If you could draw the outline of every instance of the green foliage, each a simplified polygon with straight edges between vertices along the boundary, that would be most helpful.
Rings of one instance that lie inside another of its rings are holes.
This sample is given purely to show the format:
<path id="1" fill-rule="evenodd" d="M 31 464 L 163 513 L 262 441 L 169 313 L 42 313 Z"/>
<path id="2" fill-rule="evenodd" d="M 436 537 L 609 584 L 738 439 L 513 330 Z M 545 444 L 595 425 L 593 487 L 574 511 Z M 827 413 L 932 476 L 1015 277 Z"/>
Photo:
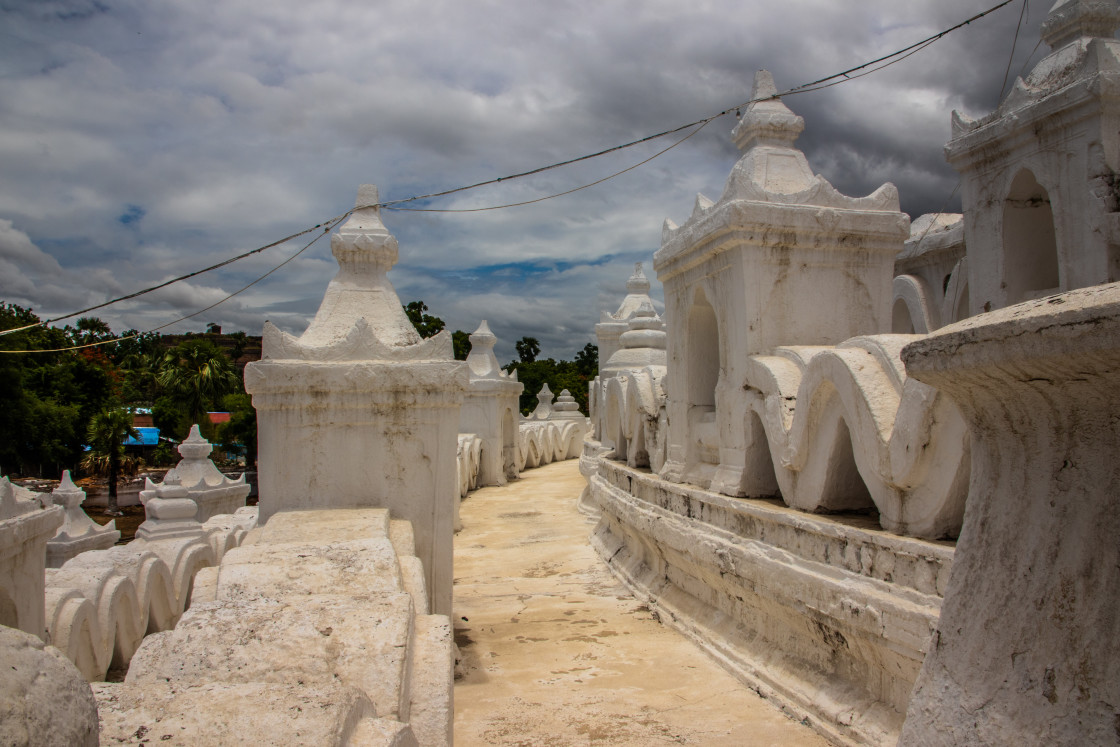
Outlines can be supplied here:
<path id="1" fill-rule="evenodd" d="M 520 339 L 515 343 L 515 347 L 521 363 L 533 363 L 540 352 L 540 343 L 536 338 L 525 336 Z"/>
<path id="2" fill-rule="evenodd" d="M 598 347 L 592 343 L 587 343 L 584 348 L 577 352 L 574 362 L 580 374 L 587 377 L 588 381 L 593 380 L 598 374 L 599 360 L 598 351 Z"/>
<path id="3" fill-rule="evenodd" d="M 422 338 L 429 338 L 446 328 L 443 319 L 427 314 L 428 306 L 421 300 L 410 302 L 403 306 L 406 314 Z"/>
<path id="4" fill-rule="evenodd" d="M 151 457 L 153 466 L 162 467 L 174 466 L 181 457 L 169 442 L 161 441 L 154 449 Z"/>
<path id="5" fill-rule="evenodd" d="M 226 335 L 234 342 L 228 355 L 234 363 L 243 355 L 248 343 L 248 335 L 243 331 L 237 331 Z"/>
<path id="6" fill-rule="evenodd" d="M 455 330 L 452 334 L 453 342 L 454 358 L 457 360 L 466 360 L 471 350 L 471 344 L 469 338 L 469 333 L 459 330 Z"/>
<path id="7" fill-rule="evenodd" d="M 517 371 L 518 379 L 525 386 L 519 402 L 522 414 L 529 415 L 538 405 L 537 395 L 546 382 L 554 395 L 558 396 L 564 389 L 568 389 L 584 415 L 588 415 L 588 396 L 589 384 L 598 373 L 598 354 L 597 347 L 589 343 L 577 353 L 574 361 L 548 359 L 527 361 L 511 361 L 508 367 Z M 522 341 L 530 340 L 536 344 L 535 338 L 522 338 Z"/>
<path id="8" fill-rule="evenodd" d="M 183 405 L 171 396 L 163 395 L 154 402 L 151 408 L 151 412 L 154 426 L 160 429 L 161 436 L 180 441 L 186 438 L 192 423 L 190 414 Z"/>
<path id="9" fill-rule="evenodd" d="M 209 438 L 207 411 L 221 409 L 223 396 L 243 393 L 241 380 L 228 356 L 209 339 L 195 334 L 167 352 L 161 335 L 130 330 L 121 336 L 131 338 L 78 350 L 0 355 L 0 465 L 6 473 L 57 477 L 63 469 L 77 469 L 95 417 L 101 413 L 121 410 L 119 404 L 152 406 L 153 421 L 165 437 L 184 439 L 192 422 L 199 422 Z M 94 317 L 82 317 L 71 327 L 37 327 L 0 337 L 0 350 L 51 350 L 115 339 L 107 323 Z M 39 323 L 40 319 L 29 309 L 0 302 L 0 331 Z M 255 440 L 255 418 L 247 398 L 230 411 L 240 418 L 238 443 L 245 443 L 250 429 Z M 240 357 L 249 340 L 244 333 L 232 333 L 233 353 Z M 164 445 L 157 449 L 166 463 L 173 463 L 179 456 Z M 87 463 L 108 468 L 107 451 Z M 244 420 L 253 420 L 252 428 Z"/>
<path id="10" fill-rule="evenodd" d="M 223 450 L 244 456 L 247 469 L 255 467 L 257 450 L 257 428 L 256 413 L 248 394 L 240 393 L 224 396 L 222 404 L 231 417 L 228 422 L 219 424 L 217 438 Z"/>
<path id="11" fill-rule="evenodd" d="M 135 471 L 136 460 L 125 457 L 123 442 L 129 437 L 138 438 L 140 434 L 132 425 L 133 414 L 131 410 L 113 407 L 97 412 L 91 419 L 86 433 L 91 449 L 90 453 L 82 463 L 83 468 L 93 470 L 103 469 L 109 480 L 108 513 L 114 514 L 119 513 L 117 502 L 117 486 L 119 475 L 126 470 Z"/>
<path id="12" fill-rule="evenodd" d="M 0 353 L 0 379 L 5 383 L 0 389 L 0 464 L 7 472 L 57 477 L 61 470 L 77 466 L 87 424 L 94 413 L 112 401 L 116 392 L 115 366 L 99 348 L 75 351 L 8 354 Z M 68 347 L 112 335 L 101 320 L 83 318 L 75 328 L 36 327 L 0 337 L 0 350 L 48 350 Z M 0 329 L 12 329 L 41 321 L 32 311 L 12 304 L 0 304 Z"/>
<path id="13" fill-rule="evenodd" d="M 123 442 L 130 437 L 137 439 L 141 436 L 132 425 L 133 412 L 129 409 L 111 408 L 96 413 L 90 421 L 86 435 L 92 455 L 108 457 L 110 461 L 115 457 L 118 461 L 124 454 Z"/>
<path id="14" fill-rule="evenodd" d="M 227 394 L 234 393 L 241 389 L 241 381 L 235 372 L 233 365 L 222 349 L 206 339 L 195 338 L 186 340 L 167 352 L 161 362 L 159 372 L 156 378 L 159 385 L 170 400 L 170 404 L 177 405 L 188 417 L 190 423 L 197 423 L 204 435 L 210 436 L 212 432 L 207 414 Z"/>

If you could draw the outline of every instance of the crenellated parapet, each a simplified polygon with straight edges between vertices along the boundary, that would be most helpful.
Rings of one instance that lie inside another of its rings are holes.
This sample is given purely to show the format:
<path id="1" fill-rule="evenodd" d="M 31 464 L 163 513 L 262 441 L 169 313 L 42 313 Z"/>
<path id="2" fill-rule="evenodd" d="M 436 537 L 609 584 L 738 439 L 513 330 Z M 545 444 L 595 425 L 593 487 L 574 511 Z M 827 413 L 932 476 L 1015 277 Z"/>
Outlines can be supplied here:
<path id="1" fill-rule="evenodd" d="M 930 539 L 956 536 L 960 528 L 968 489 L 970 441 L 964 421 L 953 400 L 929 386 L 907 377 L 898 352 L 915 337 L 882 335 L 854 338 L 834 347 L 780 347 L 767 356 L 752 356 L 747 363 L 746 494 L 757 497 L 779 496 L 788 506 L 810 512 L 874 510 L 882 527 L 891 532 Z"/>
<path id="2" fill-rule="evenodd" d="M 1115 635 L 1120 582 L 1116 540 L 1120 535 L 1120 464 L 1116 459 L 1120 435 L 1120 284 L 1113 283 L 1032 301 L 968 319 L 913 342 L 901 351 L 909 374 L 957 401 L 972 436 L 972 469 L 968 504 L 937 630 L 915 686 L 899 745 L 1021 744 L 1114 744 L 1120 688 L 1120 639 Z"/>
<path id="3" fill-rule="evenodd" d="M 46 623 L 51 643 L 64 653 L 89 681 L 103 680 L 110 669 L 124 670 L 146 634 L 172 628 L 189 603 L 189 597 L 199 571 L 218 563 L 227 550 L 239 545 L 256 523 L 256 507 L 239 509 L 236 514 L 214 516 L 203 525 L 192 518 L 195 506 L 181 486 L 167 482 L 156 490 L 165 497 L 146 496 L 148 507 L 166 501 L 175 507 L 162 519 L 154 509 L 135 539 L 129 544 L 83 552 L 56 569 L 47 569 L 45 593 Z"/>
<path id="4" fill-rule="evenodd" d="M 516 372 L 512 375 L 501 369 L 493 350 L 497 340 L 484 319 L 477 330 L 470 335 L 471 350 L 466 360 L 469 371 L 469 384 L 460 412 L 460 432 L 474 434 L 480 442 L 476 476 L 478 485 L 503 485 L 518 476 L 519 468 L 517 428 L 520 420 L 519 398 L 524 388 L 516 379 Z"/>
<path id="5" fill-rule="evenodd" d="M 231 514 L 244 505 L 251 488 L 243 474 L 235 479 L 228 478 L 220 472 L 209 457 L 213 449 L 212 445 L 201 436 L 199 427 L 196 423 L 191 428 L 189 435 L 177 448 L 182 458 L 180 462 L 165 475 L 164 482 L 170 480 L 184 488 L 197 506 L 197 512 L 194 517 L 198 522 L 204 522 L 216 515 Z M 150 492 L 158 488 L 159 484 L 145 477 L 145 490 Z"/>
<path id="6" fill-rule="evenodd" d="M 262 359 L 245 367 L 245 384 L 257 412 L 260 516 L 263 523 L 282 511 L 325 508 L 381 507 L 414 525 L 417 555 L 424 561 L 433 610 L 450 614 L 454 502 L 458 500 L 456 457 L 461 405 L 468 388 L 468 365 L 453 359 L 450 333 L 444 331 L 423 341 L 405 314 L 387 274 L 398 258 L 398 245 L 381 220 L 376 187 L 364 184 L 359 190 L 354 211 L 330 241 L 340 269 L 327 288 L 317 314 L 299 338 L 265 325 Z"/>
<path id="7" fill-rule="evenodd" d="M 963 295 L 971 315 L 1069 290 L 1120 280 L 1120 206 L 1115 195 L 1120 163 L 1120 43 L 1114 36 L 1120 25 L 1120 8 L 1114 0 L 1061 0 L 1054 4 L 1042 25 L 1041 37 L 1050 50 L 1025 77 L 1016 78 L 1010 92 L 993 112 L 975 119 L 955 110 L 952 115 L 952 138 L 945 148 L 946 159 L 960 174 L 967 259 L 967 293 Z"/>
<path id="8" fill-rule="evenodd" d="M 909 234 L 909 218 L 900 212 L 896 188 L 888 182 L 867 197 L 848 197 L 837 192 L 823 177 L 812 173 L 804 154 L 793 146 L 805 123 L 778 98 L 771 74 L 762 70 L 755 76 L 753 100 L 731 135 L 743 154 L 732 170 L 723 193 L 717 202 L 698 195 L 691 217 L 679 227 L 667 220 L 653 265 L 665 289 L 668 330 L 668 432 L 664 478 L 707 487 L 731 496 L 744 494 L 744 366 L 748 356 L 764 353 L 780 345 L 834 345 L 854 336 L 889 331 L 894 259 Z"/>
<path id="9" fill-rule="evenodd" d="M 96 523 L 87 515 L 81 507 L 86 497 L 85 491 L 74 484 L 71 478 L 69 470 L 65 470 L 58 487 L 52 491 L 51 498 L 54 504 L 63 507 L 65 511 L 65 518 L 54 537 L 47 541 L 46 567 L 57 568 L 80 553 L 90 550 L 106 549 L 113 546 L 120 540 L 121 534 L 115 525 L 115 520 L 111 520 L 103 526 Z"/>
<path id="10" fill-rule="evenodd" d="M 13 484 L 5 476 L 0 478 L 0 625 L 16 628 L 45 640 L 44 608 L 43 603 L 46 545 L 65 521 L 64 510 L 45 497 Z"/>
<path id="11" fill-rule="evenodd" d="M 535 468 L 549 463 L 579 457 L 582 447 L 582 443 L 590 428 L 586 419 L 568 419 L 556 421 L 522 421 L 519 430 L 519 445 L 520 471 Z"/>
<path id="12" fill-rule="evenodd" d="M 430 612 L 423 564 L 417 556 L 410 523 L 392 519 L 388 510 L 367 508 L 280 512 L 254 531 L 251 540 L 226 554 L 219 565 L 198 576 L 190 606 L 174 628 L 148 637 L 136 652 L 123 682 L 96 684 L 104 740 L 128 741 L 140 730 L 154 740 L 179 738 L 185 728 L 198 743 L 227 744 L 245 740 L 246 713 L 252 713 L 258 728 L 251 740 L 279 744 L 317 744 L 451 745 L 453 649 L 450 619 Z"/>

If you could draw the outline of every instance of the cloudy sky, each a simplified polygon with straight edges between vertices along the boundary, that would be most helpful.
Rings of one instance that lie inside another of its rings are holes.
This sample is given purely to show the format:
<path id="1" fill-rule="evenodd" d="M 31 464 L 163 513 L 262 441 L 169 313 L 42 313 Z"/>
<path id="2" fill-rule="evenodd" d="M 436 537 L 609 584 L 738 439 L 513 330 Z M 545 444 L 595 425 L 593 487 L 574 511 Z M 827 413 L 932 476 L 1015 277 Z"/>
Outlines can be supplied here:
<path id="1" fill-rule="evenodd" d="M 770 68 L 780 90 L 802 84 L 901 48 L 996 4 L 997 0 L 595 0 L 0 0 L 0 300 L 31 307 L 44 318 L 59 315 L 198 269 L 281 238 L 349 209 L 360 183 L 376 183 L 386 200 L 452 188 L 588 153 L 697 120 L 749 99 L 754 70 Z M 477 213 L 387 212 L 383 220 L 401 243 L 401 262 L 390 275 L 403 302 L 420 298 L 453 329 L 473 330 L 484 317 L 500 340 L 498 356 L 507 361 L 522 334 L 538 337 L 547 356 L 569 357 L 592 338 L 599 311 L 617 308 L 634 261 L 651 262 L 665 217 L 682 223 L 699 191 L 716 200 L 736 157 L 729 115 L 661 158 L 596 187 L 531 206 Z M 799 143 L 813 167 L 843 192 L 860 196 L 891 180 L 911 216 L 942 209 L 957 180 L 941 156 L 954 107 L 978 116 L 992 110 L 998 99 L 1023 1 L 1019 0 L 884 71 L 830 89 L 785 99 L 807 122 Z M 298 333 L 313 314 L 336 267 L 326 239 L 244 294 L 166 331 L 202 330 L 209 321 L 258 335 L 265 319 Z M 292 242 L 226 268 L 95 313 L 117 329 L 151 329 L 216 302 L 291 256 L 303 244 Z M 432 208 L 455 209 L 509 203 L 571 189 L 632 165 L 673 142 L 666 139 L 566 169 L 423 203 Z M 1041 56 L 1037 29 L 1053 0 L 1029 0 L 1011 75 Z"/>

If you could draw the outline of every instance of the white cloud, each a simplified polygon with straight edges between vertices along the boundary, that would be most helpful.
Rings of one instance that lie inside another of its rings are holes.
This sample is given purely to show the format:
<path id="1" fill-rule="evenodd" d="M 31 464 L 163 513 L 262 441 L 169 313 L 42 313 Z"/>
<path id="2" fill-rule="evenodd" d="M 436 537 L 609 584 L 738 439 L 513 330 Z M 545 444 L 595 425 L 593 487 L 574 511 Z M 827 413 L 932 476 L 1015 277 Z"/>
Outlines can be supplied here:
<path id="1" fill-rule="evenodd" d="M 0 5 L 6 43 L 0 49 L 0 296 L 60 312 L 214 263 L 301 229 L 349 208 L 359 183 L 376 182 L 386 199 L 436 191 L 562 160 L 700 118 L 747 98 L 754 70 L 768 66 L 782 88 L 802 83 L 903 46 L 977 12 L 970 0 L 843 3 L 820 0 L 732 0 L 524 3 L 385 0 L 377 3 L 232 0 L 55 0 Z M 736 156 L 726 117 L 660 159 L 596 188 L 524 208 L 468 214 L 386 213 L 385 221 L 401 243 L 402 265 L 392 274 L 403 300 L 423 298 L 454 327 L 472 331 L 484 315 L 506 345 L 525 334 L 540 338 L 548 355 L 568 355 L 589 339 L 600 310 L 616 306 L 634 260 L 653 256 L 663 218 L 686 219 L 698 190 L 717 198 Z M 1008 9 L 950 36 L 915 57 L 867 78 L 786 102 L 807 120 L 801 143 L 815 168 L 847 192 L 866 194 L 888 179 L 899 187 L 906 210 L 937 210 L 956 178 L 940 157 L 951 106 L 980 112 L 994 105 L 1017 15 Z M 325 240 L 259 286 L 180 327 L 201 329 L 208 321 L 257 333 L 266 318 L 296 332 L 306 324 L 335 268 Z M 295 250 L 294 244 L 99 314 L 115 327 L 149 328 L 239 288 Z M 476 207 L 530 199 L 578 186 L 630 165 L 669 143 L 660 141 L 609 158 L 439 200 L 432 207 Z M 486 273 L 489 266 L 532 261 L 565 269 L 516 282 Z M 1016 69 L 1034 43 L 1047 4 L 1031 0 L 1031 22 L 1022 35 Z M 452 270 L 471 280 L 455 283 Z"/>

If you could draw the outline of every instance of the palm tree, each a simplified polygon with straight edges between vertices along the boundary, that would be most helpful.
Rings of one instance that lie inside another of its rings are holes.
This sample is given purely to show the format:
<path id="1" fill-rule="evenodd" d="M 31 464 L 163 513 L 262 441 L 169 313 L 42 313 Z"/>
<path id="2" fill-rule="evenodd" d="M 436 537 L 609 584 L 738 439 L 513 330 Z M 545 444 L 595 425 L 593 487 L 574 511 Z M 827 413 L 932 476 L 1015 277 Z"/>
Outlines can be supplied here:
<path id="1" fill-rule="evenodd" d="M 209 435 L 210 425 L 207 415 L 209 406 L 225 395 L 239 390 L 239 380 L 231 362 L 220 348 L 207 340 L 189 340 L 168 351 L 164 357 L 157 379 L 161 387 L 184 407 L 193 422 L 198 424 L 205 435 Z"/>
<path id="2" fill-rule="evenodd" d="M 109 515 L 122 515 L 118 505 L 117 484 L 122 465 L 130 467 L 134 465 L 124 458 L 124 442 L 128 437 L 139 438 L 140 433 L 132 426 L 132 412 L 128 409 L 113 408 L 96 413 L 92 418 L 87 433 L 92 452 L 83 460 L 83 466 L 95 472 L 108 471 L 109 491 L 107 511 Z"/>

